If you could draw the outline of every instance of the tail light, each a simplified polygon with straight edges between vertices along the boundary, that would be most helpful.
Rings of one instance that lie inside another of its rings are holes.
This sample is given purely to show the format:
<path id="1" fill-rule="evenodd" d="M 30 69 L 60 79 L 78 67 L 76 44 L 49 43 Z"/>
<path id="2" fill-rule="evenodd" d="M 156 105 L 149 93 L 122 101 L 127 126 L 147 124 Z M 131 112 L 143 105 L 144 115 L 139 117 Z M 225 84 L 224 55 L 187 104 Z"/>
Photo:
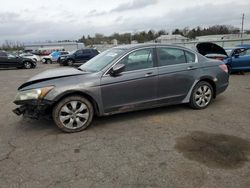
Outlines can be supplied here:
<path id="1" fill-rule="evenodd" d="M 218 66 L 225 72 L 228 73 L 228 67 L 224 64 L 222 64 Z"/>

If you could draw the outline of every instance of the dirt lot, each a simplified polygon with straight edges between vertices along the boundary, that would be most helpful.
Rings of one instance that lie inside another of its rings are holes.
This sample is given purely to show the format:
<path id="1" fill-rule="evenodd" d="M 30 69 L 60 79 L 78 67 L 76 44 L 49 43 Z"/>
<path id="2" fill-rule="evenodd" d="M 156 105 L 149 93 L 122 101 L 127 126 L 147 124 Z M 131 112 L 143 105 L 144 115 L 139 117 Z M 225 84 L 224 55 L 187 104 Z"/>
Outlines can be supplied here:
<path id="1" fill-rule="evenodd" d="M 18 86 L 30 77 L 46 69 L 58 67 L 57 65 L 41 65 L 35 70 L 0 70 L 0 167 L 0 188 L 19 187 L 105 187 L 109 188 L 114 187 L 225 187 L 230 188 L 243 187 L 250 188 L 250 73 L 239 75 L 232 75 L 230 79 L 230 85 L 227 91 L 218 97 L 209 108 L 199 111 L 190 110 L 186 105 L 173 106 L 130 113 L 95 119 L 93 126 L 86 131 L 73 134 L 66 134 L 61 132 L 54 126 L 52 121 L 37 121 L 25 119 L 16 116 L 11 111 L 15 106 L 12 102 Z"/>

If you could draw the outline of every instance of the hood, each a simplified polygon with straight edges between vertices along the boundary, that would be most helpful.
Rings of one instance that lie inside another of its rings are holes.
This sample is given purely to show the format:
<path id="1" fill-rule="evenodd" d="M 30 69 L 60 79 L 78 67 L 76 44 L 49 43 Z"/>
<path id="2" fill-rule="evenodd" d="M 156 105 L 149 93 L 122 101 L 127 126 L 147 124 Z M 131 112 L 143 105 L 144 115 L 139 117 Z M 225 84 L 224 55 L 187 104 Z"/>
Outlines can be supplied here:
<path id="1" fill-rule="evenodd" d="M 30 61 L 34 62 L 32 58 L 33 57 L 27 58 L 28 57 L 24 57 L 18 56 L 20 57 L 22 61 Z"/>
<path id="2" fill-rule="evenodd" d="M 48 70 L 36 75 L 28 80 L 28 81 L 21 85 L 18 89 L 19 90 L 29 85 L 43 81 L 45 81 L 58 78 L 65 77 L 74 76 L 83 74 L 87 74 L 87 72 L 84 72 L 79 70 L 75 68 L 60 68 L 58 69 L 54 69 Z"/>
<path id="3" fill-rule="evenodd" d="M 202 43 L 198 43 L 196 46 L 196 50 L 201 54 L 205 56 L 209 54 L 219 54 L 227 57 L 228 56 L 225 50 L 220 46 L 214 43 L 208 42 L 200 42 Z"/>

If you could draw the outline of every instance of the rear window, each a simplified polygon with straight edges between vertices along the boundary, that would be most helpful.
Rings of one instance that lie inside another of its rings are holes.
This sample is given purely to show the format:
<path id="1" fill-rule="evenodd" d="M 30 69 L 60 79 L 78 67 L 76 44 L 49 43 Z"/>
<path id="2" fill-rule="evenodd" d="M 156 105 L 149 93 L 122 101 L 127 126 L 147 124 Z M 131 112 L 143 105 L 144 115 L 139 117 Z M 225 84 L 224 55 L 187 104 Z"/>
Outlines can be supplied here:
<path id="1" fill-rule="evenodd" d="M 174 65 L 179 64 L 186 63 L 186 59 L 184 51 L 180 49 L 174 48 L 158 48 L 157 51 L 158 51 L 159 61 L 159 66 Z"/>
<path id="2" fill-rule="evenodd" d="M 185 54 L 187 63 L 191 63 L 195 62 L 196 57 L 195 54 L 187 51 L 185 51 Z"/>

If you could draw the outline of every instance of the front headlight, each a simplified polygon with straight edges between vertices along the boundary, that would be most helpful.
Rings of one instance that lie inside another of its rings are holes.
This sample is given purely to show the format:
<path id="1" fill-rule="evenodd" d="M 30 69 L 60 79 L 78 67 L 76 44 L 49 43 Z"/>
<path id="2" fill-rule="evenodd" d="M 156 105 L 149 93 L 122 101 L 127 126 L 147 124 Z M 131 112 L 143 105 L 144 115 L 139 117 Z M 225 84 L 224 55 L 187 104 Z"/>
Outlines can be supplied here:
<path id="1" fill-rule="evenodd" d="M 18 92 L 16 96 L 15 101 L 31 100 L 34 99 L 42 99 L 46 96 L 49 91 L 50 91 L 54 88 L 53 86 L 49 86 L 49 87 L 40 88 L 28 90 Z"/>

